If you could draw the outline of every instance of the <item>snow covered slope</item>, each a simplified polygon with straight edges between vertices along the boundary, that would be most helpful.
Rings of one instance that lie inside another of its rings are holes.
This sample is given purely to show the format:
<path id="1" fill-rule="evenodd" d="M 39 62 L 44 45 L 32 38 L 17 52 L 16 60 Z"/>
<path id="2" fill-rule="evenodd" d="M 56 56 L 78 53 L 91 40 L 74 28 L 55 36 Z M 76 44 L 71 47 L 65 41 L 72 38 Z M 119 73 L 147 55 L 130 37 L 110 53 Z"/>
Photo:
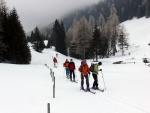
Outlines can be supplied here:
<path id="1" fill-rule="evenodd" d="M 0 66 L 0 113 L 47 113 L 47 103 L 50 103 L 51 113 L 150 113 L 150 97 L 149 99 L 150 91 L 150 78 L 149 74 L 150 72 L 150 68 L 143 63 L 142 58 L 146 57 L 150 58 L 150 46 L 147 45 L 150 41 L 149 34 L 150 36 L 150 19 L 140 18 L 142 19 L 134 19 L 123 23 L 125 26 L 129 35 L 131 45 L 127 51 L 125 56 L 117 55 L 116 57 L 101 59 L 100 60 L 104 64 L 100 67 L 103 71 L 99 73 L 99 87 L 104 90 L 104 83 L 105 81 L 106 88 L 105 92 L 96 91 L 95 90 L 96 94 L 80 91 L 80 74 L 78 70 L 81 61 L 73 58 L 76 65 L 76 79 L 79 83 L 73 83 L 65 77 L 65 71 L 63 67 L 63 64 L 66 59 L 70 59 L 70 57 L 67 57 L 50 49 L 45 49 L 42 54 L 38 53 L 31 49 L 32 57 L 32 61 L 30 65 L 21 65 L 5 64 L 1 63 Z M 56 94 L 54 99 L 53 97 L 53 82 L 50 73 L 50 67 L 54 72 L 56 83 Z M 58 53 L 58 68 L 54 68 L 52 58 Z M 93 80 L 92 75 L 90 75 L 90 86 L 92 86 Z M 123 64 L 112 64 L 117 61 L 123 61 Z M 88 64 L 90 65 L 92 60 L 88 60 Z M 104 82 L 103 83 L 102 74 L 104 78 Z M 86 84 L 83 85 L 86 87 Z M 47 64 L 47 66 L 44 65 Z"/>

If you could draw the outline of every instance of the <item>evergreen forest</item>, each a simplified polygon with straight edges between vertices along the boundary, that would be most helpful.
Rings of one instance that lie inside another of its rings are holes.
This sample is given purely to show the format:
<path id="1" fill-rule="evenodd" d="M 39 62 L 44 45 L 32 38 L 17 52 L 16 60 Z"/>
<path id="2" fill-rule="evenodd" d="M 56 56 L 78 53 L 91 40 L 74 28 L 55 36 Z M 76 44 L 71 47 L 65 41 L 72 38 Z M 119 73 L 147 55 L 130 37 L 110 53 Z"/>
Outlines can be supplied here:
<path id="1" fill-rule="evenodd" d="M 0 7 L 0 62 L 6 62 L 14 64 L 29 64 L 31 61 L 31 55 L 30 48 L 28 44 L 29 41 L 34 50 L 42 54 L 43 48 L 49 48 L 54 46 L 56 51 L 68 56 L 74 57 L 80 59 L 94 58 L 96 61 L 100 58 L 115 56 L 119 48 L 123 56 L 125 51 L 129 47 L 128 38 L 128 34 L 125 27 L 119 23 L 135 18 L 139 18 L 143 17 L 150 18 L 150 0 L 101 0 L 96 4 L 88 6 L 82 9 L 77 10 L 62 17 L 64 18 L 57 19 L 47 27 L 40 29 L 36 26 L 29 36 L 26 36 L 25 32 L 21 23 L 19 17 L 15 8 L 9 11 L 6 7 L 5 1 L 1 0 Z M 47 45 L 43 42 L 46 40 L 48 41 Z"/>
<path id="2" fill-rule="evenodd" d="M 10 12 L 6 7 L 6 3 L 2 0 L 1 0 L 0 7 L 0 62 L 10 63 L 15 64 L 29 64 L 31 61 L 31 54 L 26 37 L 26 35 L 23 29 L 23 27 L 19 19 L 19 15 L 18 15 L 16 10 L 14 7 Z"/>

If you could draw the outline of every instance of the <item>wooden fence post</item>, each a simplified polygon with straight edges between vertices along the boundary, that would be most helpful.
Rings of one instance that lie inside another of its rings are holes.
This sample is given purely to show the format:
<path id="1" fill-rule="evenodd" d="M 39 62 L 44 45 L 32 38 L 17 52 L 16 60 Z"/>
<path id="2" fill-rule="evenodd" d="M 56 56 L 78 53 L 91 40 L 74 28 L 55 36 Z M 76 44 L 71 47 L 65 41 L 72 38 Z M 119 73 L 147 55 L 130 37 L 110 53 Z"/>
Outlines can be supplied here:
<path id="1" fill-rule="evenodd" d="M 50 103 L 47 104 L 47 109 L 48 113 L 50 113 Z"/>
<path id="2" fill-rule="evenodd" d="M 54 73 L 53 71 L 52 77 L 52 81 L 54 81 Z"/>
<path id="3" fill-rule="evenodd" d="M 53 90 L 53 98 L 55 98 L 55 77 L 54 75 L 54 79 Z"/>

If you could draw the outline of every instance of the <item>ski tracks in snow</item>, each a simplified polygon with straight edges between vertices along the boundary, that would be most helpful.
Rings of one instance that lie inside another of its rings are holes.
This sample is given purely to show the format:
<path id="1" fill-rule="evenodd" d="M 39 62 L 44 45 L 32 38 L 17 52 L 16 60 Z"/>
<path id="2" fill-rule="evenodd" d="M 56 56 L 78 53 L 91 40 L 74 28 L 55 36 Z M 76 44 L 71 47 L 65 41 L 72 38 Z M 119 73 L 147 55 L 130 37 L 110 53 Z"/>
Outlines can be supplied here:
<path id="1" fill-rule="evenodd" d="M 115 96 L 111 96 L 107 94 L 103 93 L 105 94 L 100 95 L 103 96 L 104 99 L 109 103 L 115 105 L 113 104 L 126 107 L 130 112 L 131 110 L 131 113 L 150 113 L 150 109 L 144 108 L 144 107 L 131 102 L 128 100 L 126 101 L 122 99 L 120 99 Z"/>

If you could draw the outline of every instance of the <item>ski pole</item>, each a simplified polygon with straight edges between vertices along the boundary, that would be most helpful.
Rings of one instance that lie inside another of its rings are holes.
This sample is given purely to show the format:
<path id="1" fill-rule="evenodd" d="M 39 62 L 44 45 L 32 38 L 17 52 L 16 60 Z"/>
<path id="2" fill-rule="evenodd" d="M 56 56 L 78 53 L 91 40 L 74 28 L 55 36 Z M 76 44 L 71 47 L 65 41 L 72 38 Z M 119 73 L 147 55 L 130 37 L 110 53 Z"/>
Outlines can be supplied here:
<path id="1" fill-rule="evenodd" d="M 104 79 L 102 71 L 101 72 L 102 76 L 105 89 L 106 90 L 105 82 Z"/>

